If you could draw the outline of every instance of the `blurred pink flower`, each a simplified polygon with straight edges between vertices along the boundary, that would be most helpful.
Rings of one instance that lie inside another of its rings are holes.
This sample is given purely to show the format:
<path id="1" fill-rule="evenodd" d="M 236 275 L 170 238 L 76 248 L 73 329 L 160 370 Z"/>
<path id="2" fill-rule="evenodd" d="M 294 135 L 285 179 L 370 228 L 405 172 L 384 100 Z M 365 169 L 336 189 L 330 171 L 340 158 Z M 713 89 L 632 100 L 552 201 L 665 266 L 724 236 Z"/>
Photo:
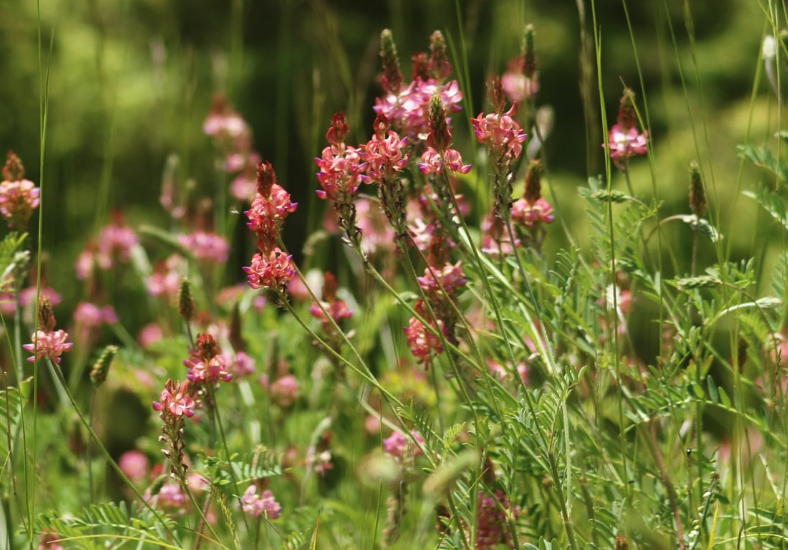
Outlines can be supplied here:
<path id="1" fill-rule="evenodd" d="M 235 376 L 247 376 L 253 374 L 255 371 L 255 363 L 254 359 L 242 351 L 236 354 L 233 360 L 233 368 Z"/>
<path id="2" fill-rule="evenodd" d="M 77 306 L 74 312 L 73 317 L 74 321 L 87 327 L 97 327 L 103 324 L 112 324 L 117 322 L 118 318 L 114 308 L 110 305 L 100 307 L 94 304 L 86 302 L 80 302 Z"/>
<path id="3" fill-rule="evenodd" d="M 384 448 L 384 452 L 396 458 L 401 458 L 405 457 L 414 458 L 423 454 L 420 448 L 412 442 L 410 438 L 400 432 L 395 431 L 389 438 L 384 439 L 383 444 Z M 417 440 L 420 444 L 424 443 L 423 438 L 415 431 L 411 431 L 411 436 Z M 408 454 L 412 452 L 412 456 Z"/>
<path id="4" fill-rule="evenodd" d="M 379 115 L 384 115 L 398 131 L 414 140 L 424 140 L 429 131 L 428 116 L 430 98 L 438 91 L 447 113 L 453 113 L 461 110 L 462 93 L 456 80 L 441 84 L 433 78 L 425 80 L 417 76 L 408 86 L 396 94 L 389 92 L 382 97 L 376 98 L 373 109 Z"/>
<path id="5" fill-rule="evenodd" d="M 250 485 L 246 490 L 241 498 L 242 510 L 246 513 L 255 517 L 259 518 L 264 516 L 269 519 L 276 519 L 280 517 L 282 508 L 270 490 L 266 490 L 259 494 L 255 485 Z"/>
<path id="6" fill-rule="evenodd" d="M 142 328 L 139 334 L 138 339 L 142 348 L 144 349 L 148 349 L 163 339 L 163 332 L 160 326 L 156 323 L 150 323 Z"/>
<path id="7" fill-rule="evenodd" d="M 182 278 L 187 274 L 187 260 L 178 254 L 172 254 L 163 261 L 157 263 L 147 281 L 147 289 L 150 296 L 155 297 L 172 297 L 177 296 Z"/>
<path id="8" fill-rule="evenodd" d="M 297 400 L 300 395 L 300 385 L 296 377 L 292 375 L 287 375 L 278 379 L 268 388 L 271 399 L 281 407 L 289 407 Z"/>
<path id="9" fill-rule="evenodd" d="M 187 235 L 181 235 L 177 238 L 181 245 L 192 252 L 195 258 L 199 261 L 222 263 L 226 262 L 229 256 L 230 247 L 226 239 L 218 234 L 202 231 L 198 231 Z"/>
<path id="10" fill-rule="evenodd" d="M 137 450 L 132 450 L 123 454 L 118 461 L 118 465 L 123 473 L 133 482 L 138 482 L 144 480 L 148 475 L 150 467 L 149 461 L 145 454 Z"/>

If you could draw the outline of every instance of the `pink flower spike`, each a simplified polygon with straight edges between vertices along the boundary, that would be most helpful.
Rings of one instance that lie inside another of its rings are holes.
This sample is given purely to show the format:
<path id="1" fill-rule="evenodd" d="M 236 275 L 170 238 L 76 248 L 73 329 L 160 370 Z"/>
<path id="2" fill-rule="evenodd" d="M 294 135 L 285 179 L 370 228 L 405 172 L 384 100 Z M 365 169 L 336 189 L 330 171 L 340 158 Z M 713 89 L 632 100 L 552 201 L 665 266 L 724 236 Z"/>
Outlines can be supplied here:
<path id="1" fill-rule="evenodd" d="M 61 354 L 67 352 L 73 347 L 73 343 L 66 342 L 69 334 L 62 330 L 58 330 L 50 332 L 46 332 L 42 330 L 38 330 L 32 337 L 33 343 L 24 345 L 23 348 L 34 355 L 27 359 L 31 363 L 40 360 L 44 357 L 48 357 L 54 362 L 59 364 L 61 360 Z"/>
<path id="2" fill-rule="evenodd" d="M 282 508 L 270 490 L 263 491 L 259 496 L 255 485 L 249 485 L 241 499 L 242 510 L 247 514 L 259 518 L 264 516 L 270 519 L 276 519 L 280 517 Z"/>
<path id="3" fill-rule="evenodd" d="M 161 412 L 163 418 L 165 416 L 177 417 L 184 416 L 191 417 L 195 414 L 193 409 L 195 405 L 194 400 L 186 394 L 184 386 L 179 386 L 174 380 L 168 380 L 164 388 L 161 393 L 160 402 L 153 402 L 153 409 Z"/>
<path id="4" fill-rule="evenodd" d="M 439 174 L 445 169 L 452 172 L 458 172 L 462 174 L 467 174 L 471 169 L 472 165 L 464 165 L 460 154 L 457 150 L 451 149 L 447 149 L 442 158 L 439 152 L 429 146 L 422 156 L 422 162 L 419 167 L 423 173 L 428 174 L 432 173 Z"/>
<path id="5" fill-rule="evenodd" d="M 615 124 L 609 131 L 608 141 L 610 148 L 610 156 L 619 169 L 623 169 L 628 158 L 632 156 L 642 156 L 647 154 L 647 140 L 648 136 L 647 132 L 640 133 L 636 127 L 631 127 L 627 129 L 623 128 L 619 124 Z"/>

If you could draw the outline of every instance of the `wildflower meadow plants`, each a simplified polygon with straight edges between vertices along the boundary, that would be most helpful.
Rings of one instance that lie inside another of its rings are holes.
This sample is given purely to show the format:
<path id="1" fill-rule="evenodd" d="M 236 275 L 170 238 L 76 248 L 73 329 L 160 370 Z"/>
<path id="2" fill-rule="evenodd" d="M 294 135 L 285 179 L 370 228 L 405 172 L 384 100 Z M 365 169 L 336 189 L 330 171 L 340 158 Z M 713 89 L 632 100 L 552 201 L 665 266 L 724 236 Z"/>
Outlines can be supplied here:
<path id="1" fill-rule="evenodd" d="M 438 29 L 428 37 L 429 51 L 413 53 L 411 77 L 406 76 L 392 30 L 381 31 L 378 94 L 356 121 L 342 110 L 314 121 L 326 140 L 316 140 L 308 195 L 256 150 L 252 126 L 225 93 L 215 95 L 202 123 L 204 154 L 212 157 L 220 187 L 206 192 L 173 155 L 164 168 L 160 202 L 166 224 L 137 224 L 118 209 L 89 236 L 73 264 L 80 301 L 69 317 L 45 275 L 53 269 L 42 246 L 47 188 L 28 179 L 20 157 L 9 151 L 0 186 L 0 212 L 10 231 L 0 245 L 3 345 L 0 548 L 339 549 L 613 549 L 784 548 L 788 535 L 785 499 L 788 482 L 788 373 L 788 277 L 785 134 L 779 127 L 773 144 L 742 144 L 739 165 L 764 178 L 756 185 L 739 184 L 732 204 L 717 192 L 733 175 L 715 173 L 698 128 L 683 182 L 662 179 L 654 160 L 663 135 L 649 123 L 648 89 L 624 87 L 616 115 L 608 116 L 602 84 L 605 54 L 596 22 L 591 51 L 599 81 L 598 128 L 587 154 L 604 157 L 604 170 L 578 189 L 584 217 L 582 235 L 551 170 L 577 152 L 551 147 L 545 112 L 549 66 L 537 66 L 537 30 L 530 24 L 521 27 L 521 43 L 484 82 L 473 82 L 466 42 Z M 730 235 L 750 231 L 765 249 L 765 228 L 779 232 L 779 247 L 740 258 L 732 254 Z M 767 94 L 783 109 L 778 64 L 783 36 L 766 38 Z M 318 212 L 325 205 L 324 226 L 292 249 L 291 229 L 300 211 Z M 741 223 L 739 195 L 759 207 L 759 223 Z M 342 252 L 323 264 L 319 247 L 340 243 Z M 683 198 L 677 212 L 662 197 L 669 185 Z M 144 314 L 137 336 L 128 330 Z M 470 99 L 484 85 L 486 100 Z M 134 438 L 118 439 L 127 424 Z M 42 98 L 42 129 L 48 104 Z"/>

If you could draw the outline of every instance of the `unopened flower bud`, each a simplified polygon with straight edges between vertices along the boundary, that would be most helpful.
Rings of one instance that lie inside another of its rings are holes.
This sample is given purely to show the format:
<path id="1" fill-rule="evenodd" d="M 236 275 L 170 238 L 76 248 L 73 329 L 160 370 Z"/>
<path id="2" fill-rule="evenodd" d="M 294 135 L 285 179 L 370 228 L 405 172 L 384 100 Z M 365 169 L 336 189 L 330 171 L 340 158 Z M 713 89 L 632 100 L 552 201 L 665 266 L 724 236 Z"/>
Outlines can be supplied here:
<path id="1" fill-rule="evenodd" d="M 499 75 L 493 75 L 488 82 L 488 99 L 493 108 L 498 115 L 502 114 L 506 108 L 506 96 L 503 88 L 501 79 Z"/>
<path id="2" fill-rule="evenodd" d="M 331 125 L 327 132 L 326 137 L 327 141 L 335 146 L 339 146 L 344 143 L 346 137 L 349 131 L 349 127 L 343 112 L 338 112 L 333 115 Z"/>
<path id="3" fill-rule="evenodd" d="M 179 312 L 183 319 L 188 322 L 192 319 L 195 311 L 195 302 L 192 294 L 190 281 L 184 277 L 181 281 L 178 292 L 178 306 Z"/>
<path id="4" fill-rule="evenodd" d="M 523 47 L 523 74 L 528 78 L 532 78 L 535 74 L 537 70 L 537 62 L 535 48 L 535 31 L 532 24 L 528 24 L 525 28 Z"/>
<path id="5" fill-rule="evenodd" d="M 116 354 L 119 349 L 115 346 L 107 346 L 103 351 L 96 362 L 90 374 L 90 378 L 92 382 L 97 388 L 104 384 L 107 378 L 108 373 Z"/>
<path id="6" fill-rule="evenodd" d="M 220 350 L 218 344 L 212 335 L 205 333 L 197 334 L 196 345 L 196 352 L 198 357 L 203 361 L 207 363 L 212 359 L 220 354 Z"/>
<path id="7" fill-rule="evenodd" d="M 440 83 L 448 77 L 452 69 L 446 54 L 446 45 L 444 37 L 440 31 L 436 29 L 431 36 L 430 41 L 430 48 L 429 69 L 431 76 L 435 78 Z"/>
<path id="8" fill-rule="evenodd" d="M 539 160 L 532 160 L 529 164 L 525 179 L 525 188 L 524 197 L 528 203 L 535 204 L 541 197 L 541 179 L 543 171 L 541 163 Z"/>
<path id="9" fill-rule="evenodd" d="M 634 107 L 634 102 L 635 96 L 633 91 L 629 88 L 625 88 L 621 97 L 618 115 L 617 119 L 617 123 L 622 131 L 626 132 L 631 129 L 637 127 L 637 119 Z"/>
<path id="10" fill-rule="evenodd" d="M 380 54 L 382 61 L 384 72 L 382 79 L 382 85 L 385 90 L 394 94 L 399 94 L 402 86 L 403 78 L 400 67 L 399 59 L 396 46 L 390 29 L 384 29 L 381 34 L 381 45 Z"/>
<path id="11" fill-rule="evenodd" d="M 439 94 L 435 93 L 430 100 L 429 109 L 429 123 L 430 131 L 427 144 L 439 153 L 443 153 L 451 146 L 452 138 L 448 125 L 444 106 L 441 98 Z"/>
<path id="12" fill-rule="evenodd" d="M 55 329 L 56 321 L 50 300 L 46 295 L 41 295 L 39 303 L 38 315 L 39 321 L 39 330 L 43 330 L 45 332 L 51 332 Z"/>
<path id="13" fill-rule="evenodd" d="M 3 169 L 3 177 L 5 181 L 15 182 L 24 179 L 24 167 L 19 157 L 12 151 L 8 151 L 6 164 Z"/>
<path id="14" fill-rule="evenodd" d="M 699 219 L 703 217 L 707 210 L 707 204 L 700 167 L 697 161 L 692 161 L 689 168 L 690 174 L 690 193 L 689 197 L 690 207 L 692 211 Z"/>
<path id="15" fill-rule="evenodd" d="M 264 161 L 259 163 L 258 162 L 256 182 L 257 186 L 257 191 L 262 197 L 267 198 L 270 196 L 274 184 L 276 184 L 276 177 L 274 169 L 270 161 Z"/>
<path id="16" fill-rule="evenodd" d="M 336 278 L 331 272 L 326 272 L 324 275 L 324 279 L 322 293 L 322 297 L 323 301 L 330 303 L 334 303 L 337 299 L 337 295 L 338 285 Z"/>
<path id="17" fill-rule="evenodd" d="M 430 63 L 429 56 L 424 52 L 417 52 L 412 57 L 413 67 L 412 76 L 412 80 L 419 78 L 425 81 L 430 78 Z"/>

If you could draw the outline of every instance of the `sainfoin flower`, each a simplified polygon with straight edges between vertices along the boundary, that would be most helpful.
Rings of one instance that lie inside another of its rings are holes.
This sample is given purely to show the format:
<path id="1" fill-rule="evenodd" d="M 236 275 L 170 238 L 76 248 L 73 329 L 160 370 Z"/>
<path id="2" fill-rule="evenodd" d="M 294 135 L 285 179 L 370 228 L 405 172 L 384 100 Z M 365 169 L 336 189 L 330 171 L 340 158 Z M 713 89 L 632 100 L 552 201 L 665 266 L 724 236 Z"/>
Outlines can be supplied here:
<path id="1" fill-rule="evenodd" d="M 101 231 L 98 241 L 98 249 L 96 257 L 96 262 L 101 269 L 109 269 L 118 263 L 127 263 L 131 260 L 133 248 L 138 244 L 138 239 L 133 229 L 125 224 L 120 214 L 115 212 L 113 223 L 107 226 Z"/>
<path id="2" fill-rule="evenodd" d="M 507 72 L 502 76 L 501 80 L 503 89 L 507 96 L 512 101 L 520 101 L 534 97 L 539 92 L 539 82 L 536 74 L 532 77 L 527 77 L 523 72 L 523 60 L 521 56 L 510 60 L 508 64 Z"/>
<path id="3" fill-rule="evenodd" d="M 324 148 L 321 157 L 315 159 L 319 169 L 317 176 L 323 190 L 316 191 L 319 198 L 337 202 L 348 201 L 356 192 L 366 166 L 361 159 L 360 150 L 345 144 L 344 140 L 349 130 L 344 113 L 335 113 L 332 119 L 332 124 L 327 133 L 326 138 L 330 145 Z"/>
<path id="4" fill-rule="evenodd" d="M 150 466 L 149 461 L 145 454 L 137 450 L 132 450 L 122 454 L 118 461 L 118 465 L 122 472 L 132 481 L 142 481 L 147 477 Z"/>
<path id="5" fill-rule="evenodd" d="M 628 159 L 633 156 L 647 155 L 648 145 L 648 135 L 646 131 L 639 132 L 634 103 L 634 94 L 630 89 L 625 89 L 622 95 L 616 123 L 610 128 L 607 143 L 610 149 L 610 156 L 619 169 L 626 169 Z"/>
<path id="6" fill-rule="evenodd" d="M 285 375 L 275 381 L 269 388 L 269 394 L 272 400 L 281 407 L 288 407 L 294 403 L 298 398 L 300 394 L 300 385 L 296 377 L 292 375 Z"/>
<path id="7" fill-rule="evenodd" d="M 473 167 L 469 164 L 464 164 L 459 151 L 452 149 L 446 150 L 443 155 L 431 147 L 428 147 L 422 155 L 422 162 L 418 164 L 422 172 L 426 174 L 439 174 L 446 171 L 467 174 Z"/>
<path id="8" fill-rule="evenodd" d="M 225 238 L 217 234 L 203 231 L 197 231 L 191 234 L 178 236 L 178 240 L 182 246 L 191 251 L 197 260 L 220 263 L 226 262 L 228 258 L 230 249 L 228 242 Z"/>
<path id="9" fill-rule="evenodd" d="M 294 276 L 296 272 L 292 260 L 292 256 L 284 253 L 279 248 L 275 248 L 269 257 L 263 257 L 260 253 L 256 253 L 252 259 L 251 265 L 242 269 L 246 273 L 249 286 L 254 289 L 266 288 L 278 290 L 282 290 L 286 288 L 287 284 Z"/>
<path id="10" fill-rule="evenodd" d="M 510 510 L 514 517 L 518 517 L 520 512 L 517 506 L 512 507 L 508 497 L 499 489 L 494 496 L 479 492 L 477 502 L 477 533 L 476 548 L 480 550 L 492 549 L 501 544 L 508 546 L 511 544 L 511 534 L 508 527 L 506 510 Z"/>
<path id="11" fill-rule="evenodd" d="M 13 230 L 20 231 L 25 230 L 33 210 L 39 207 L 40 201 L 40 191 L 33 182 L 24 179 L 24 168 L 19 157 L 9 150 L 6 164 L 2 172 L 4 180 L 0 184 L 0 212 Z"/>
<path id="12" fill-rule="evenodd" d="M 297 204 L 290 201 L 290 195 L 276 181 L 276 175 L 270 162 L 260 162 L 258 166 L 257 181 L 257 193 L 252 203 L 252 208 L 245 213 L 249 221 L 248 226 L 257 234 L 257 246 L 260 251 L 253 256 L 250 266 L 244 268 L 249 286 L 254 289 L 264 288 L 284 292 L 296 272 L 291 256 L 284 253 L 276 244 L 282 224 L 286 216 L 295 211 Z"/>
<path id="13" fill-rule="evenodd" d="M 414 356 L 418 358 L 418 361 L 425 364 L 428 368 L 433 355 L 441 354 L 444 351 L 440 337 L 428 330 L 425 326 L 418 318 L 414 316 L 409 321 L 408 327 L 403 328 L 406 335 L 407 342 Z M 418 300 L 416 310 L 422 318 L 426 319 L 427 312 L 422 300 Z M 442 322 L 438 319 L 438 325 L 437 330 L 443 330 Z M 435 328 L 435 323 L 430 323 L 434 330 Z"/>
<path id="14" fill-rule="evenodd" d="M 428 123 L 428 113 L 430 100 L 433 94 L 438 93 L 448 112 L 452 113 L 460 111 L 463 96 L 456 79 L 441 85 L 433 78 L 425 80 L 417 76 L 405 89 L 396 94 L 388 93 L 381 97 L 376 99 L 374 109 L 377 114 L 386 116 L 395 128 L 412 140 L 423 140 L 429 130 Z"/>
<path id="15" fill-rule="evenodd" d="M 518 110 L 516 101 L 508 112 L 502 113 L 492 113 L 485 116 L 481 113 L 475 118 L 471 119 L 475 134 L 479 142 L 489 147 L 497 158 L 504 156 L 510 161 L 520 157 L 522 150 L 522 145 L 527 136 L 525 132 L 513 118 Z"/>
<path id="16" fill-rule="evenodd" d="M 444 291 L 451 294 L 467 284 L 467 280 L 464 276 L 461 266 L 461 261 L 455 265 L 447 264 L 442 269 L 434 268 L 429 268 L 425 269 L 424 276 L 418 278 L 419 285 L 428 295 Z"/>
<path id="17" fill-rule="evenodd" d="M 168 380 L 161 394 L 159 402 L 153 402 L 153 409 L 161 412 L 162 416 L 168 416 L 176 418 L 184 416 L 191 417 L 194 413 L 194 400 L 186 394 L 184 386 L 179 386 L 174 380 Z"/>
<path id="18" fill-rule="evenodd" d="M 383 440 L 384 452 L 396 458 L 402 458 L 406 456 L 408 452 L 412 452 L 412 458 L 422 454 L 421 448 L 413 443 L 408 437 L 400 432 L 394 431 L 392 435 Z M 411 430 L 411 436 L 421 444 L 424 442 L 420 434 Z"/>
<path id="19" fill-rule="evenodd" d="M 366 173 L 361 176 L 363 183 L 378 183 L 383 184 L 407 167 L 409 156 L 406 151 L 407 137 L 400 139 L 396 132 L 388 129 L 389 122 L 385 115 L 379 115 L 374 124 L 375 133 L 363 148 L 360 154 L 362 159 L 366 162 Z"/>
<path id="20" fill-rule="evenodd" d="M 96 327 L 102 324 L 112 324 L 117 322 L 118 318 L 114 308 L 110 305 L 100 307 L 94 304 L 86 302 L 80 302 L 77 306 L 74 312 L 73 317 L 74 321 L 85 326 L 92 327 Z"/>
<path id="21" fill-rule="evenodd" d="M 207 361 L 192 358 L 184 360 L 184 364 L 189 369 L 187 377 L 190 381 L 198 383 L 216 383 L 220 381 L 228 382 L 232 380 L 233 375 L 228 369 L 223 356 L 218 355 Z"/>
<path id="22" fill-rule="evenodd" d="M 610 129 L 608 141 L 610 145 L 610 155 L 616 164 L 620 169 L 624 165 L 626 160 L 632 156 L 641 156 L 647 154 L 647 132 L 640 133 L 636 127 L 632 127 L 626 130 L 616 124 Z"/>
<path id="23" fill-rule="evenodd" d="M 68 351 L 73 347 L 73 343 L 67 342 L 68 337 L 68 333 L 62 330 L 56 330 L 50 331 L 38 330 L 32 337 L 33 343 L 23 345 L 23 348 L 34 355 L 28 358 L 28 362 L 40 361 L 43 357 L 48 357 L 56 363 L 60 363 L 62 354 Z"/>
<path id="24" fill-rule="evenodd" d="M 539 198 L 535 203 L 531 204 L 524 197 L 514 203 L 512 210 L 512 219 L 516 222 L 530 228 L 539 223 L 551 223 L 555 220 L 552 214 L 552 207 L 544 198 Z"/>
<path id="25" fill-rule="evenodd" d="M 265 490 L 259 495 L 256 485 L 249 485 L 241 499 L 242 508 L 244 512 L 258 518 L 264 516 L 269 519 L 276 519 L 280 517 L 282 508 L 270 490 Z"/>

